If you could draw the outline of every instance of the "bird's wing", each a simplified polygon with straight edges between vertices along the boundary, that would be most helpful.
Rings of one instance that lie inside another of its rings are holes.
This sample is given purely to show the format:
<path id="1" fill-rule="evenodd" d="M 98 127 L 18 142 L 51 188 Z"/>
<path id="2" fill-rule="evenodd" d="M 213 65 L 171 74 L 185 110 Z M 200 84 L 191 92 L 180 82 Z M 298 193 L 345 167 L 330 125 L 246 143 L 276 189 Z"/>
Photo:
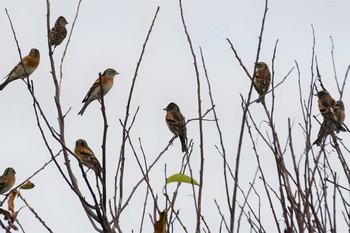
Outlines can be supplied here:
<path id="1" fill-rule="evenodd" d="M 95 92 L 99 90 L 100 86 L 100 83 L 98 78 L 91 87 L 88 92 L 86 96 L 85 97 L 82 102 L 83 102 L 83 103 L 87 101 L 90 96 L 95 94 Z"/>

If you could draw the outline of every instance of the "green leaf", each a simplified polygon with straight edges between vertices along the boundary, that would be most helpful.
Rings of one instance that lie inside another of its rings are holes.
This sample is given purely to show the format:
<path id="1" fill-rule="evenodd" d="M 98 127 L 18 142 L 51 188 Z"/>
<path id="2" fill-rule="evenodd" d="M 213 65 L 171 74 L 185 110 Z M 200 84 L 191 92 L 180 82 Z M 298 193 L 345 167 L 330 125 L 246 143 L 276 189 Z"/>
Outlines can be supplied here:
<path id="1" fill-rule="evenodd" d="M 35 187 L 34 183 L 30 182 L 32 181 L 27 181 L 26 183 L 21 186 L 20 185 L 20 189 L 31 189 Z"/>
<path id="2" fill-rule="evenodd" d="M 179 182 L 188 183 L 196 185 L 198 185 L 198 182 L 190 177 L 186 175 L 178 173 L 179 174 L 175 174 L 171 176 L 166 179 L 166 184 L 167 184 L 174 182 Z"/>

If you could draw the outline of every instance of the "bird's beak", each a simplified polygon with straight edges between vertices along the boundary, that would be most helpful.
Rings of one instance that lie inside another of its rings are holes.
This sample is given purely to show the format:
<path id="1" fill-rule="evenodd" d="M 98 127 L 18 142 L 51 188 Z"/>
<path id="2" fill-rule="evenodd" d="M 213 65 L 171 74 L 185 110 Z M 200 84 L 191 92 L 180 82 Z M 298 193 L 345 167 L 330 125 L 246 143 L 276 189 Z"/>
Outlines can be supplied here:
<path id="1" fill-rule="evenodd" d="M 167 111 L 167 109 L 165 108 L 162 110 Z"/>

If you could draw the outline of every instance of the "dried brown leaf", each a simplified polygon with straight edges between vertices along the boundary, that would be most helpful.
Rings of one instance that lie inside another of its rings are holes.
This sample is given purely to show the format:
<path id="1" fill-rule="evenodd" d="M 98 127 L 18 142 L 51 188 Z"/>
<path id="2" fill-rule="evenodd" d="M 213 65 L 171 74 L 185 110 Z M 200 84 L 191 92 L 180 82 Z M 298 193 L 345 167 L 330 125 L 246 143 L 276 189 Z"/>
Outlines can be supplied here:
<path id="1" fill-rule="evenodd" d="M 0 214 L 3 214 L 4 215 L 4 219 L 7 220 L 11 217 L 11 213 L 8 211 L 1 208 L 0 209 Z"/>
<path id="2" fill-rule="evenodd" d="M 10 192 L 8 200 L 8 209 L 12 212 L 14 212 L 14 200 L 17 195 L 17 191 L 16 189 L 12 189 Z"/>
<path id="3" fill-rule="evenodd" d="M 155 222 L 154 227 L 154 233 L 166 233 L 166 223 L 167 217 L 166 208 L 164 211 L 160 213 L 160 215 L 159 220 Z"/>

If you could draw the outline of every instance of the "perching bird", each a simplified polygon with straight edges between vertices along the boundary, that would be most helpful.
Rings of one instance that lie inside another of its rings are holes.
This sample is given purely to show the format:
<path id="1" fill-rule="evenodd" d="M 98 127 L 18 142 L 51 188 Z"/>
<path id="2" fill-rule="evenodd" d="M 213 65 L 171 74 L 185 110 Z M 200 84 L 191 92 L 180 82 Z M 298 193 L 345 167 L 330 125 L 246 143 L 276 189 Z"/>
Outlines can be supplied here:
<path id="1" fill-rule="evenodd" d="M 22 61 L 17 64 L 10 72 L 5 78 L 7 79 L 0 85 L 0 90 L 2 90 L 11 82 L 18 79 L 23 79 L 30 75 L 35 71 L 38 66 L 40 62 L 40 54 L 38 50 L 34 48 L 32 48 L 30 52 L 27 56 L 23 57 Z"/>
<path id="2" fill-rule="evenodd" d="M 97 99 L 100 101 L 101 97 L 100 80 L 100 78 L 97 78 L 85 97 L 82 102 L 84 104 L 82 108 L 79 112 L 78 115 L 83 115 L 88 105 L 93 101 Z M 112 87 L 113 85 L 113 80 L 115 76 L 119 73 L 113 69 L 110 68 L 105 70 L 101 77 L 103 91 L 103 95 L 106 95 Z"/>
<path id="3" fill-rule="evenodd" d="M 14 169 L 10 167 L 6 168 L 2 176 L 0 176 L 0 194 L 4 194 L 5 193 L 11 189 L 15 183 L 16 180 L 15 175 L 16 173 Z"/>
<path id="4" fill-rule="evenodd" d="M 333 132 L 345 131 L 347 130 L 343 127 L 343 123 L 345 118 L 345 108 L 343 103 L 341 100 L 335 101 L 331 96 L 328 91 L 322 90 L 317 93 L 318 99 L 318 106 L 321 113 L 324 119 L 319 131 L 318 136 L 316 140 L 313 144 L 320 146 L 323 139 Z"/>
<path id="5" fill-rule="evenodd" d="M 164 110 L 167 111 L 165 120 L 168 127 L 171 132 L 176 135 L 179 136 L 181 142 L 182 148 L 182 152 L 187 152 L 187 133 L 185 119 L 181 112 L 179 108 L 175 103 L 171 102 Z"/>
<path id="6" fill-rule="evenodd" d="M 99 162 L 93 152 L 89 147 L 86 141 L 82 139 L 78 139 L 76 142 L 75 148 L 74 151 L 75 155 L 80 162 L 82 164 L 91 169 L 93 169 L 96 175 L 101 178 L 102 167 L 101 166 Z"/>
<path id="7" fill-rule="evenodd" d="M 314 142 L 313 145 L 315 145 L 320 146 L 324 138 L 325 138 L 330 134 L 333 132 L 338 130 L 338 128 L 336 124 L 333 121 L 324 119 L 323 123 L 321 125 L 317 138 Z"/>
<path id="8" fill-rule="evenodd" d="M 259 95 L 259 97 L 257 101 L 257 103 L 261 102 L 264 103 L 265 101 L 265 95 L 267 92 L 268 91 L 271 80 L 271 76 L 268 65 L 266 63 L 262 62 L 258 62 L 256 65 L 256 71 L 254 77 L 254 86 Z"/>
<path id="9" fill-rule="evenodd" d="M 65 27 L 68 23 L 64 17 L 62 16 L 60 16 L 56 21 L 54 27 L 50 30 L 49 37 L 49 42 L 52 47 L 53 45 L 55 50 L 56 46 L 60 45 L 66 37 L 67 33 L 67 29 Z"/>
<path id="10" fill-rule="evenodd" d="M 337 123 L 337 132 L 342 131 L 346 131 L 346 130 L 343 126 L 343 125 L 345 118 L 345 109 L 343 101 L 339 100 L 335 102 L 334 109 L 334 119 Z"/>
<path id="11" fill-rule="evenodd" d="M 318 99 L 318 106 L 320 111 L 322 115 L 325 120 L 329 120 L 334 122 L 334 109 L 335 101 L 331 96 L 328 91 L 324 90 L 322 90 L 317 93 Z"/>

